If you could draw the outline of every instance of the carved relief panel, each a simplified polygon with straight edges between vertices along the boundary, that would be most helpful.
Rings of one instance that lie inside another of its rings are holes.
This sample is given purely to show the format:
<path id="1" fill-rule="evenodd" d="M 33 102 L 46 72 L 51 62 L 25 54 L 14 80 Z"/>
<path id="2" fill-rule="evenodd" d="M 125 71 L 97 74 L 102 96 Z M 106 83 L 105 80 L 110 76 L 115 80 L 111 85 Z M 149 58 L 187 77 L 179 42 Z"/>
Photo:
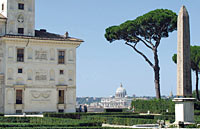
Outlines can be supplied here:
<path id="1" fill-rule="evenodd" d="M 44 91 L 32 90 L 31 92 L 30 90 L 31 96 L 31 101 L 50 101 L 51 93 L 53 91 L 48 90 Z"/>
<path id="2" fill-rule="evenodd" d="M 41 50 L 36 50 L 35 53 L 35 60 L 41 60 L 39 61 L 48 60 L 48 52 L 46 50 L 40 49 Z"/>
<path id="3" fill-rule="evenodd" d="M 37 70 L 35 74 L 35 81 L 47 81 L 47 71 L 45 70 Z"/>

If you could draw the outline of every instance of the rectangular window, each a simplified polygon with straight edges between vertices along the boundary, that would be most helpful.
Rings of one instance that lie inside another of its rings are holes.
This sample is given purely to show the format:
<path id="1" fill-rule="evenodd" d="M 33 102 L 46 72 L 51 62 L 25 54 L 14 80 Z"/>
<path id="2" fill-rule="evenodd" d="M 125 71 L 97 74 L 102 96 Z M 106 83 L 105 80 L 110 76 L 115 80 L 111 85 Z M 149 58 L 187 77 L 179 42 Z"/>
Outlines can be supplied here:
<path id="1" fill-rule="evenodd" d="M 20 48 L 21 49 L 17 49 L 17 62 L 24 62 L 24 49 Z"/>
<path id="2" fill-rule="evenodd" d="M 16 110 L 16 114 L 22 114 L 22 110 Z"/>
<path id="3" fill-rule="evenodd" d="M 59 51 L 58 54 L 58 64 L 65 64 L 65 51 Z"/>
<path id="4" fill-rule="evenodd" d="M 2 4 L 2 11 L 4 11 L 4 4 Z"/>
<path id="5" fill-rule="evenodd" d="M 24 10 L 24 4 L 22 3 L 18 3 L 18 9 L 20 10 Z"/>
<path id="6" fill-rule="evenodd" d="M 64 113 L 64 111 L 65 110 L 61 109 L 57 111 L 60 113 Z"/>
<path id="7" fill-rule="evenodd" d="M 18 34 L 24 34 L 24 28 L 18 28 Z"/>
<path id="8" fill-rule="evenodd" d="M 63 75 L 64 74 L 64 70 L 60 70 L 60 75 Z"/>
<path id="9" fill-rule="evenodd" d="M 64 104 L 64 90 L 59 90 L 59 102 L 57 103 L 61 104 Z"/>
<path id="10" fill-rule="evenodd" d="M 20 67 L 18 70 L 18 73 L 23 73 L 23 71 Z"/>
<path id="11" fill-rule="evenodd" d="M 16 90 L 16 104 L 22 104 L 22 90 Z"/>

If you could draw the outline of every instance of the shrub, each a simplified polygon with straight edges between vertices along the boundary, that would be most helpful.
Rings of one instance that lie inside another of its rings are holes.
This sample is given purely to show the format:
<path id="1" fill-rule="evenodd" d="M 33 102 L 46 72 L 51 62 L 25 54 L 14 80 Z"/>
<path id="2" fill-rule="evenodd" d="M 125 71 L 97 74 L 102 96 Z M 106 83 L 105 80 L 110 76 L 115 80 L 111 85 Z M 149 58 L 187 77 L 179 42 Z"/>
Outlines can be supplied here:
<path id="1" fill-rule="evenodd" d="M 151 100 L 138 100 L 132 101 L 132 107 L 134 107 L 135 112 L 146 113 L 149 111 L 152 113 L 165 113 L 168 108 L 168 110 L 169 113 L 174 113 L 175 111 L 175 104 L 171 99 L 167 100 L 161 99 L 162 100 L 153 99 Z"/>

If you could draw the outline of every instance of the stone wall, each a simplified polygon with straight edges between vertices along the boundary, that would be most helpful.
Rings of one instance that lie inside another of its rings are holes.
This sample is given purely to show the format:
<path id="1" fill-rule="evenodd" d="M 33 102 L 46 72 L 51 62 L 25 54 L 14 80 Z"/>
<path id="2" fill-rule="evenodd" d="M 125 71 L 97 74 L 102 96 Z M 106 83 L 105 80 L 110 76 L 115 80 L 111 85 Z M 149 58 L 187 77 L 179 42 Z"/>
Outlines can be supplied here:
<path id="1" fill-rule="evenodd" d="M 65 43 L 62 41 L 56 43 L 54 42 L 43 40 L 40 41 L 32 39 L 29 41 L 26 39 L 5 39 L 2 43 L 4 44 L 6 52 L 4 56 L 6 58 L 4 67 L 5 71 L 5 99 L 4 112 L 7 114 L 15 114 L 17 110 L 22 110 L 22 112 L 58 112 L 59 109 L 64 110 L 64 112 L 75 112 L 76 98 L 76 46 L 78 46 L 71 43 Z M 18 89 L 23 90 L 23 105 L 16 105 L 16 90 Z M 17 48 L 24 48 L 24 62 L 17 62 Z M 58 64 L 58 50 L 65 50 L 65 64 Z M 64 104 L 58 104 L 58 90 L 65 90 Z M 60 76 L 60 70 L 64 70 L 64 74 Z M 18 69 L 22 69 L 23 73 L 18 73 Z"/>

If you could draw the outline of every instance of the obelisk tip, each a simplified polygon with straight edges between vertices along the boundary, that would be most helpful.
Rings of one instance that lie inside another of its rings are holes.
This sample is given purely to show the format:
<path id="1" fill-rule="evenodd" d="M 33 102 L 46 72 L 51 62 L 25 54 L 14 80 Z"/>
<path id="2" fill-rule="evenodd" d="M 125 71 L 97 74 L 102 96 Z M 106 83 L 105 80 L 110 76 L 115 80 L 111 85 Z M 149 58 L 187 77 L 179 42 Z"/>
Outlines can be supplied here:
<path id="1" fill-rule="evenodd" d="M 186 16 L 188 15 L 188 12 L 185 6 L 186 5 L 183 5 L 180 10 L 179 14 L 182 14 Z"/>
<path id="2" fill-rule="evenodd" d="M 186 8 L 185 5 L 182 5 L 181 9 L 182 8 Z"/>

